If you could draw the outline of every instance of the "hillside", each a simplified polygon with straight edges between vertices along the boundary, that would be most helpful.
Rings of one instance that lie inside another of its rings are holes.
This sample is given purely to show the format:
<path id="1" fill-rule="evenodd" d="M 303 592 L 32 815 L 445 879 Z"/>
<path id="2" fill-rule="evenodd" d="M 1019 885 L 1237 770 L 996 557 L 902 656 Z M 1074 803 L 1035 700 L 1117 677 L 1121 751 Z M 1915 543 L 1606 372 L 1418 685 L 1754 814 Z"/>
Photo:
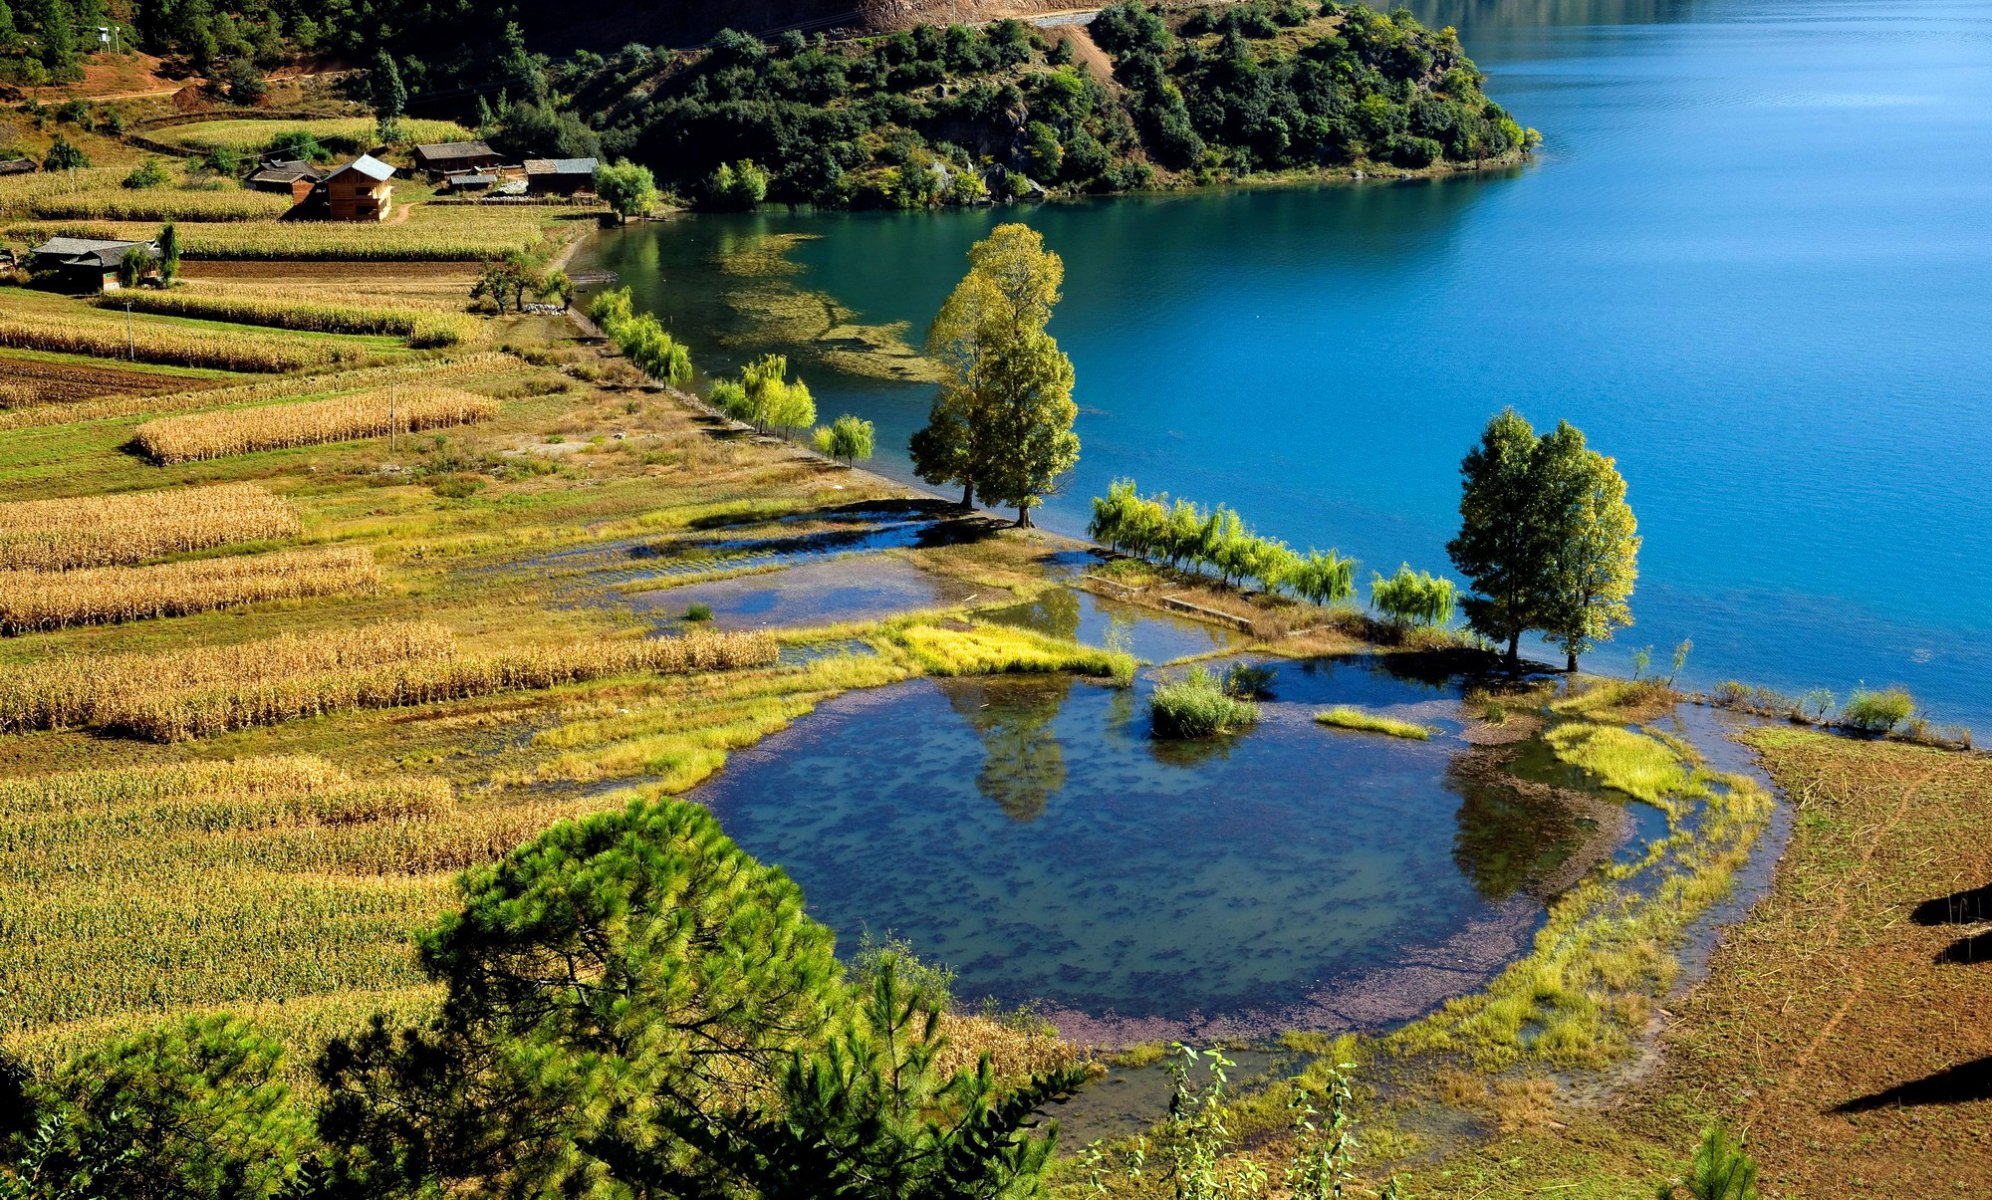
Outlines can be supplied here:
<path id="1" fill-rule="evenodd" d="M 582 54 L 551 80 L 601 138 L 603 152 L 644 162 L 688 199 L 723 205 L 753 196 L 711 185 L 718 168 L 747 159 L 768 174 L 766 199 L 838 207 L 910 207 L 1052 192 L 1110 192 L 1328 169 L 1448 170 L 1511 160 L 1525 151 L 1531 136 L 1481 91 L 1483 79 L 1451 30 L 1431 31 L 1403 13 L 1389 18 L 1365 6 L 1273 0 L 1167 12 L 1127 0 L 1103 10 L 1086 33 L 1041 30 L 1015 20 L 978 27 L 928 25 L 886 36 L 826 42 L 791 33 L 769 41 L 730 31 L 704 51 L 661 55 L 634 45 L 608 58 Z"/>

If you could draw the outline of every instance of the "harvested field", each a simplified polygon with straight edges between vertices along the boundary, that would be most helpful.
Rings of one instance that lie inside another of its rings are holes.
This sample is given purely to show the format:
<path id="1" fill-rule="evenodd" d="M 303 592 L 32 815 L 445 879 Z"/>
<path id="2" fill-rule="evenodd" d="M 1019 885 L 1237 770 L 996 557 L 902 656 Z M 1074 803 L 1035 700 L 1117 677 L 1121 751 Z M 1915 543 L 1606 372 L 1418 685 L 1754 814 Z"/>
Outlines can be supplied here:
<path id="1" fill-rule="evenodd" d="M 287 119 L 217 119 L 173 125 L 151 131 L 153 139 L 201 150 L 223 148 L 241 151 L 260 151 L 283 133 L 306 131 L 334 153 L 355 154 L 373 149 L 377 122 L 371 117 L 318 117 Z M 473 139 L 477 134 L 452 121 L 410 118 L 402 121 L 404 135 L 413 142 L 435 142 Z"/>
<path id="2" fill-rule="evenodd" d="M 233 544 L 293 537 L 299 530 L 298 520 L 288 504 L 258 484 L 236 483 L 199 488 L 180 488 L 97 497 L 22 501 L 0 504 L 0 570 L 48 571 L 138 562 L 167 555 Z"/>
<path id="3" fill-rule="evenodd" d="M 203 386 L 196 378 L 164 371 L 140 371 L 86 360 L 64 361 L 58 355 L 0 354 L 0 410 L 24 409 L 48 405 L 70 405 L 103 398 L 147 395 Z M 219 378 L 207 386 L 221 386 Z"/>
<path id="4" fill-rule="evenodd" d="M 145 455 L 162 464 L 175 464 L 267 450 L 306 446 L 458 426 L 495 418 L 500 408 L 497 400 L 445 387 L 371 392 L 300 404 L 266 406 L 157 418 L 138 427 L 132 441 Z"/>
<path id="5" fill-rule="evenodd" d="M 243 259 L 301 261 L 422 261 L 469 262 L 529 248 L 541 241 L 549 224 L 565 216 L 597 211 L 550 206 L 530 209 L 482 209 L 466 207 L 411 210 L 405 219 L 374 223 L 294 222 L 262 220 L 187 225 L 180 230 L 183 253 L 188 259 Z M 9 236 L 24 240 L 55 235 L 135 239 L 156 237 L 157 225 L 109 221 L 45 224 L 8 229 Z"/>
<path id="6" fill-rule="evenodd" d="M 115 623 L 187 614 L 258 602 L 370 590 L 380 582 L 372 554 L 364 548 L 332 547 L 133 567 L 100 567 L 61 572 L 0 570 L 0 634 L 20 634 L 79 625 Z"/>

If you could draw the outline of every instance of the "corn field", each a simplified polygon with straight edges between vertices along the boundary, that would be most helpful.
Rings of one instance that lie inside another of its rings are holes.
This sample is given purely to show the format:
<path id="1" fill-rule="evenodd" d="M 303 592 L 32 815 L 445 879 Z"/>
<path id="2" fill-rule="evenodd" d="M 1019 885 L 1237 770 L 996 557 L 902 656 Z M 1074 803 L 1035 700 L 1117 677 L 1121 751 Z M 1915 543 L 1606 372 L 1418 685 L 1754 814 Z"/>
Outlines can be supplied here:
<path id="1" fill-rule="evenodd" d="M 149 189 L 131 189 L 121 186 L 128 169 L 107 167 L 0 177 L 0 219 L 163 221 L 171 220 L 220 221 L 275 218 L 291 207 L 289 196 L 230 187 L 212 191 L 163 186 Z"/>
<path id="2" fill-rule="evenodd" d="M 499 403 L 487 397 L 447 388 L 407 389 L 369 392 L 319 401 L 163 417 L 144 423 L 134 431 L 133 442 L 145 455 L 162 464 L 176 464 L 268 450 L 315 445 L 471 424 L 497 417 Z"/>
<path id="3" fill-rule="evenodd" d="M 382 223 L 262 220 L 187 224 L 179 229 L 182 253 L 188 259 L 242 259 L 268 261 L 473 261 L 529 249 L 543 238 L 547 221 L 572 210 L 560 208 L 513 209 L 413 208 L 405 220 Z M 50 236 L 146 240 L 158 235 L 157 224 L 107 221 L 19 224 L 4 231 L 15 241 L 37 241 Z"/>
<path id="4" fill-rule="evenodd" d="M 257 337 L 240 330 L 208 329 L 141 318 L 127 323 L 126 315 L 86 308 L 65 311 L 25 312 L 16 310 L 0 313 L 0 347 L 118 359 L 129 358 L 150 363 L 251 372 L 287 372 L 361 359 L 368 352 L 365 346 L 331 340 L 309 340 L 293 337 Z"/>
<path id="5" fill-rule="evenodd" d="M 113 310 L 128 303 L 137 311 L 174 316 L 207 319 L 301 331 L 356 335 L 392 335 L 407 338 L 413 348 L 449 347 L 474 338 L 481 326 L 476 318 L 466 313 L 440 311 L 429 305 L 348 306 L 327 303 L 300 289 L 278 293 L 233 295 L 184 290 L 125 292 L 100 302 Z"/>
<path id="6" fill-rule="evenodd" d="M 287 538 L 299 533 L 299 522 L 288 504 L 258 484 L 236 483 L 197 488 L 181 488 L 93 497 L 22 501 L 0 504 L 0 570 L 55 570 L 139 562 L 151 558 L 239 543 Z"/>
<path id="7" fill-rule="evenodd" d="M 379 573 L 369 549 L 354 547 L 328 547 L 141 566 L 96 567 L 65 571 L 0 570 L 0 634 L 19 634 L 89 624 L 105 624 L 194 613 L 250 603 L 370 590 L 378 585 Z"/>
<path id="8" fill-rule="evenodd" d="M 307 132 L 334 152 L 356 153 L 374 148 L 377 123 L 373 118 L 332 117 L 328 118 L 211 120 L 169 126 L 151 131 L 158 140 L 201 150 L 220 148 L 242 151 L 263 150 L 278 136 L 293 132 Z M 413 144 L 475 139 L 476 133 L 448 120 L 405 118 L 400 122 L 404 137 Z"/>
<path id="9" fill-rule="evenodd" d="M 462 807 L 445 781 L 415 775 L 379 781 L 353 779 L 316 757 L 270 757 L 234 761 L 71 772 L 0 781 L 0 1030 L 9 1040 L 55 1025 L 215 1006 L 414 987 L 423 982 L 408 950 L 407 931 L 449 907 L 451 872 L 495 859 L 560 819 L 614 805 L 614 799 L 530 800 Z"/>
<path id="10" fill-rule="evenodd" d="M 0 413 L 0 430 L 154 413 L 163 413 L 319 397 L 398 383 L 412 388 L 520 368 L 520 360 L 498 351 L 456 356 L 444 356 L 335 373 L 267 379 L 221 388 L 208 388 L 160 394 L 121 395 L 81 401 L 43 404 Z"/>
<path id="11" fill-rule="evenodd" d="M 778 644 L 768 634 L 700 631 L 678 637 L 647 640 L 599 640 L 559 646 L 411 658 L 378 666 L 231 679 L 176 691 L 140 690 L 97 715 L 106 729 L 155 741 L 174 742 L 349 710 L 401 707 L 523 690 L 535 690 L 632 673 L 687 673 L 770 666 L 777 662 Z"/>
<path id="12" fill-rule="evenodd" d="M 455 639 L 445 627 L 431 622 L 383 622 L 300 635 L 288 634 L 241 643 L 163 652 L 88 656 L 65 652 L 0 674 L 0 734 L 112 725 L 140 702 L 229 682 L 241 683 L 354 671 L 386 664 L 438 660 L 456 652 Z"/>

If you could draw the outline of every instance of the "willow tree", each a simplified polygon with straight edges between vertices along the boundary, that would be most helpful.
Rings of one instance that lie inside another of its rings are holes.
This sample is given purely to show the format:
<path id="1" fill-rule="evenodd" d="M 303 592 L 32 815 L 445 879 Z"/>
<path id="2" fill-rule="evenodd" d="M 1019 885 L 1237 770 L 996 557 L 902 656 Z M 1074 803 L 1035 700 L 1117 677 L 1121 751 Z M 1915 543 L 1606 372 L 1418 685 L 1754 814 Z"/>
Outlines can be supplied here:
<path id="1" fill-rule="evenodd" d="M 1636 520 L 1626 498 L 1626 484 L 1612 459 L 1585 447 L 1582 433 L 1572 428 L 1573 439 L 1544 438 L 1538 471 L 1545 477 L 1547 495 L 1555 504 L 1555 549 L 1547 582 L 1544 627 L 1550 641 L 1566 651 L 1568 671 L 1577 671 L 1579 655 L 1633 621 L 1628 602 L 1637 578 L 1637 555 L 1641 544 Z"/>
<path id="2" fill-rule="evenodd" d="M 1041 235 L 1019 223 L 1000 226 L 969 251 L 970 270 L 946 301 L 928 334 L 927 353 L 941 367 L 942 383 L 926 426 L 913 436 L 910 447 L 916 471 L 931 484 L 964 486 L 963 507 L 971 507 L 978 492 L 987 503 L 1017 508 L 1019 526 L 1030 526 L 1030 512 L 1078 460 L 1079 442 L 1072 429 L 1078 410 L 1072 398 L 1074 374 L 1071 362 L 1046 330 L 1062 284 L 1063 261 L 1044 248 Z"/>

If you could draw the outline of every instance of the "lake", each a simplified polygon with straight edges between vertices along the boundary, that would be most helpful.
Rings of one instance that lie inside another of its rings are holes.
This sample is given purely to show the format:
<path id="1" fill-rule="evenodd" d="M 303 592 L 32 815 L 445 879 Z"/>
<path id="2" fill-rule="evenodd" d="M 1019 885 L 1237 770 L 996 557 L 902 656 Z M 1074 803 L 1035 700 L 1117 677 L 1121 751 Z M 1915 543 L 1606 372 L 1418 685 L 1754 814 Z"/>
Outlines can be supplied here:
<path id="1" fill-rule="evenodd" d="M 1262 533 L 1359 556 L 1368 568 L 1439 567 L 1456 522 L 1457 462 L 1490 414 L 1511 403 L 1542 427 L 1567 417 L 1620 464 L 1645 536 L 1635 627 L 1586 662 L 1623 670 L 1634 647 L 1695 641 L 1684 680 L 1701 685 L 1733 677 L 1791 690 L 1903 683 L 1941 719 L 1992 727 L 1992 526 L 1986 519 L 1992 445 L 1992 6 L 1968 0 L 1458 0 L 1412 5 L 1422 19 L 1458 25 L 1494 96 L 1546 136 L 1539 159 L 1520 170 L 1443 180 L 1148 197 L 971 212 L 687 218 L 604 236 L 580 265 L 616 270 L 717 372 L 762 349 L 792 349 L 826 420 L 848 410 L 878 423 L 881 469 L 906 478 L 905 437 L 924 420 L 931 387 L 874 376 L 836 341 L 795 345 L 802 324 L 908 325 L 914 341 L 961 272 L 965 248 L 997 221 L 1028 220 L 1067 261 L 1066 297 L 1051 328 L 1076 362 L 1083 460 L 1041 521 L 1074 533 L 1111 478 L 1239 509 Z"/>

